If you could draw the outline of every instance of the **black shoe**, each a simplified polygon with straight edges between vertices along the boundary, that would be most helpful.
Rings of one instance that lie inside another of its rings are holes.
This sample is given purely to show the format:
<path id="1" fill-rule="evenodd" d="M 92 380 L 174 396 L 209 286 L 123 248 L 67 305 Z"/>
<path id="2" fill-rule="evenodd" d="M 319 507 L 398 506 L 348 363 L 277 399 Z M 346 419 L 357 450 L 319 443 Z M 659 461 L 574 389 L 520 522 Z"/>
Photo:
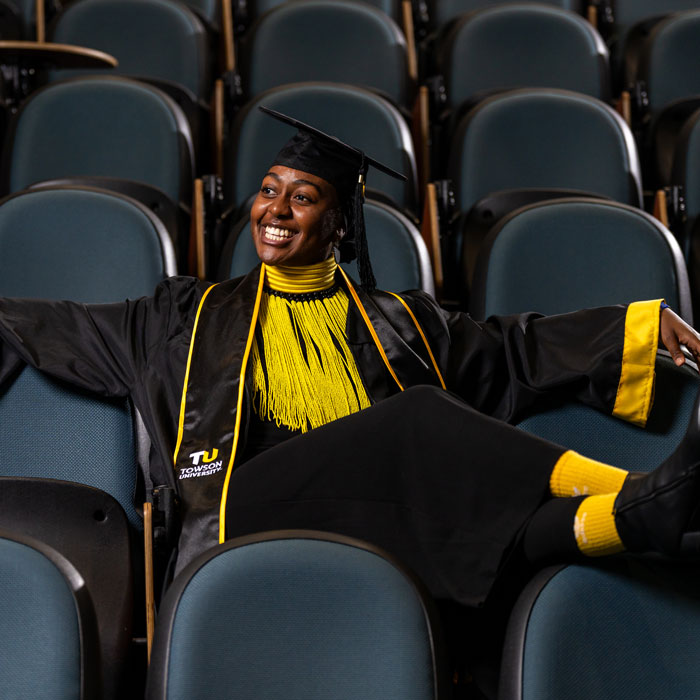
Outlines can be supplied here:
<path id="1" fill-rule="evenodd" d="M 642 476 L 630 474 L 623 484 L 614 504 L 615 523 L 622 542 L 628 551 L 635 552 L 654 551 L 666 554 L 700 554 L 700 522 L 695 523 L 700 504 L 700 392 L 692 410 L 689 424 L 684 437 L 672 455 L 653 471 Z"/>

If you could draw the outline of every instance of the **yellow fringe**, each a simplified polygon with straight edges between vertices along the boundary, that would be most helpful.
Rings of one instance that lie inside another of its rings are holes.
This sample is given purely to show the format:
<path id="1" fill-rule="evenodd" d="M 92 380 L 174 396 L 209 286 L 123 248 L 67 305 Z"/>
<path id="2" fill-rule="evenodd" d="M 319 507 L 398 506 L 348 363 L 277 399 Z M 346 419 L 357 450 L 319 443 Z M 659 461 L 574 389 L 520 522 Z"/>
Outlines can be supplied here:
<path id="1" fill-rule="evenodd" d="M 306 301 L 291 300 L 265 293 L 262 298 L 259 318 L 265 367 L 264 371 L 257 334 L 253 349 L 253 373 L 254 403 L 261 418 L 304 432 L 371 406 L 345 336 L 345 329 L 348 307 L 348 297 L 342 289 L 329 298 Z"/>

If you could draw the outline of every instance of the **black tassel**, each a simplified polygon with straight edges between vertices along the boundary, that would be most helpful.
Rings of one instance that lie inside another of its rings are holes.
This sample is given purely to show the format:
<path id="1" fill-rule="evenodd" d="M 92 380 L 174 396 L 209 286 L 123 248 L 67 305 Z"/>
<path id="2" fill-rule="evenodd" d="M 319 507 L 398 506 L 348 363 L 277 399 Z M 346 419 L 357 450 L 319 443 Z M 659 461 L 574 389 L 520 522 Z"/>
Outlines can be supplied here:
<path id="1" fill-rule="evenodd" d="M 365 163 L 363 153 L 363 160 L 352 204 L 352 217 L 353 219 L 355 246 L 357 258 L 357 263 L 361 286 L 368 292 L 373 292 L 376 288 L 376 280 L 372 270 L 366 233 L 363 209 L 364 199 L 364 179 L 367 167 Z"/>

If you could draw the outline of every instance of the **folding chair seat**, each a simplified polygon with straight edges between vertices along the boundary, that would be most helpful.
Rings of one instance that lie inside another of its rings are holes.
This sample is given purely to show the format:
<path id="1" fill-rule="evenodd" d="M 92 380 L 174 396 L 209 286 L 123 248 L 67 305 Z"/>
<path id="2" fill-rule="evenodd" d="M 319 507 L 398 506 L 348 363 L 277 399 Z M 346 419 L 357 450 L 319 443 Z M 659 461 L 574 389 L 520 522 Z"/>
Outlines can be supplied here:
<path id="1" fill-rule="evenodd" d="M 194 154 L 190 129 L 182 111 L 165 93 L 147 84 L 116 76 L 78 78 L 45 86 L 27 99 L 12 120 L 5 142 L 2 177 L 4 193 L 15 192 L 38 182 L 65 179 L 117 190 L 132 196 L 152 208 L 170 229 L 180 261 L 184 256 L 189 230 L 189 214 L 194 168 Z"/>
<path id="2" fill-rule="evenodd" d="M 149 294 L 161 280 L 176 273 L 175 256 L 173 244 L 162 222 L 148 209 L 137 201 L 115 192 L 65 186 L 21 191 L 0 200 L 0 296 L 63 298 L 92 303 L 135 298 Z"/>
<path id="3" fill-rule="evenodd" d="M 9 700 L 28 698 L 39 700 L 92 700 L 99 697 L 97 634 L 90 596 L 80 575 L 70 563 L 49 547 L 31 538 L 0 531 L 0 695 Z"/>
<path id="4" fill-rule="evenodd" d="M 700 690 L 700 673 L 695 662 L 695 639 L 700 628 L 700 601 L 698 597 L 698 568 L 696 564 L 664 562 L 627 558 L 616 558 L 603 562 L 547 568 L 537 574 L 523 592 L 512 613 L 505 644 L 499 693 L 499 700 L 523 700 L 530 697 L 545 700 L 615 700 L 685 698 L 697 697 Z"/>
<path id="5" fill-rule="evenodd" d="M 579 93 L 548 88 L 508 90 L 482 100 L 461 118 L 448 142 L 447 175 L 453 186 L 456 212 L 468 218 L 471 209 L 486 197 L 505 190 L 563 189 L 598 195 L 635 206 L 642 206 L 641 176 L 638 153 L 631 131 L 618 114 L 602 101 Z M 444 253 L 445 275 L 454 291 L 465 284 L 460 271 L 463 243 L 468 234 L 456 226 L 450 236 Z"/>
<path id="6" fill-rule="evenodd" d="M 418 200 L 416 157 L 411 135 L 404 116 L 391 102 L 367 89 L 341 83 L 310 82 L 286 85 L 268 90 L 255 97 L 240 110 L 230 131 L 227 153 L 230 154 L 227 189 L 229 201 L 238 208 L 253 194 L 257 192 L 267 169 L 277 153 L 278 146 L 293 135 L 294 129 L 261 113 L 257 106 L 263 105 L 315 125 L 345 141 L 357 145 L 375 158 L 407 176 L 408 180 L 404 183 L 380 172 L 373 172 L 369 188 L 373 195 L 382 193 L 397 205 L 415 212 Z"/>
<path id="7" fill-rule="evenodd" d="M 688 321 L 693 322 L 687 272 L 681 250 L 672 234 L 657 220 L 639 209 L 611 201 L 588 198 L 566 198 L 532 204 L 515 211 L 496 224 L 484 241 L 476 264 L 469 309 L 476 318 L 533 311 L 549 314 L 563 313 L 579 309 L 648 299 L 663 298 Z"/>
<path id="8" fill-rule="evenodd" d="M 57 43 L 79 45 L 101 50 L 119 60 L 117 68 L 66 70 L 52 70 L 48 76 L 52 82 L 78 76 L 94 74 L 121 75 L 152 83 L 170 95 L 180 106 L 187 116 L 196 139 L 199 160 L 209 155 L 209 108 L 213 87 L 212 79 L 213 53 L 212 41 L 204 25 L 193 10 L 184 4 L 165 0 L 78 0 L 67 5 L 56 17 L 51 27 L 51 40 Z"/>
<path id="9" fill-rule="evenodd" d="M 379 288 L 398 291 L 410 289 L 421 289 L 434 296 L 435 287 L 427 248 L 416 227 L 404 214 L 382 202 L 369 199 L 365 202 L 364 211 L 368 243 L 371 253 L 372 265 Z M 231 231 L 223 248 L 218 267 L 218 279 L 225 280 L 246 274 L 259 262 L 250 232 L 250 219 L 248 215 L 238 221 Z M 354 279 L 359 279 L 355 261 L 341 265 Z"/>
<path id="10" fill-rule="evenodd" d="M 522 87 L 545 87 L 560 88 L 584 93 L 605 101 L 610 99 L 608 52 L 603 40 L 591 24 L 578 14 L 553 6 L 525 3 L 489 7 L 461 15 L 450 24 L 436 42 L 436 57 L 437 69 L 444 79 L 448 107 L 455 108 L 465 102 L 498 90 Z"/>
<path id="11" fill-rule="evenodd" d="M 413 98 L 413 88 L 408 72 L 406 38 L 396 22 L 376 7 L 354 0 L 336 0 L 330 4 L 322 0 L 298 0 L 280 5 L 261 16 L 249 29 L 241 43 L 240 60 L 243 89 L 248 98 L 273 87 L 301 80 L 342 82 L 375 89 L 401 105 L 407 106 Z"/>
<path id="12" fill-rule="evenodd" d="M 442 696 L 439 642 L 434 630 L 431 601 L 424 595 L 421 585 L 400 564 L 375 548 L 350 538 L 306 531 L 280 531 L 238 538 L 213 548 L 190 564 L 171 585 L 160 609 L 149 674 L 147 699 L 197 700 L 214 697 L 254 697 L 261 700 L 284 697 L 317 700 L 380 699 L 429 700 Z"/>
<path id="13" fill-rule="evenodd" d="M 431 25 L 435 28 L 439 28 L 463 14 L 477 10 L 508 4 L 511 0 L 431 0 L 428 4 L 428 11 Z M 580 0 L 519 0 L 519 2 L 534 2 L 551 5 L 556 7 L 577 12 L 582 9 Z"/>

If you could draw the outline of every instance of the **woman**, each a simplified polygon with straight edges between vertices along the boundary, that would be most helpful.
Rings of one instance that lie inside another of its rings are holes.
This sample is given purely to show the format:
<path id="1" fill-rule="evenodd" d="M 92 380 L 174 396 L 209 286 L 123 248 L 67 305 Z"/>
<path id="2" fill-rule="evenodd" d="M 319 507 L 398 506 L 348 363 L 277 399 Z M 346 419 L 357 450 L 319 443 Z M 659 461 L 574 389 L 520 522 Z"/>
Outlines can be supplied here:
<path id="1" fill-rule="evenodd" d="M 698 411 L 679 450 L 649 476 L 637 478 L 507 426 L 545 394 L 568 394 L 600 409 L 643 424 L 650 410 L 658 336 L 681 365 L 680 342 L 699 358 L 700 336 L 658 300 L 546 318 L 531 313 L 477 324 L 466 315 L 445 313 L 429 296 L 416 292 L 399 296 L 375 290 L 362 226 L 361 195 L 370 160 L 361 152 L 298 122 L 301 130 L 281 151 L 264 179 L 251 211 L 252 235 L 262 264 L 244 278 L 214 285 L 187 278 L 165 280 L 150 299 L 98 305 L 0 299 L 0 379 L 20 359 L 74 384 L 109 395 L 130 395 L 145 422 L 152 440 L 150 477 L 154 484 L 176 485 L 182 516 L 178 568 L 209 546 L 230 536 L 284 527 L 318 528 L 361 537 L 391 550 L 419 572 L 435 596 L 478 607 L 485 600 L 515 543 L 522 543 L 531 559 L 551 553 L 609 554 L 627 549 L 679 553 L 688 543 L 691 515 L 700 496 Z M 340 272 L 332 254 L 337 246 L 342 260 L 358 255 L 362 287 L 357 287 Z"/>

